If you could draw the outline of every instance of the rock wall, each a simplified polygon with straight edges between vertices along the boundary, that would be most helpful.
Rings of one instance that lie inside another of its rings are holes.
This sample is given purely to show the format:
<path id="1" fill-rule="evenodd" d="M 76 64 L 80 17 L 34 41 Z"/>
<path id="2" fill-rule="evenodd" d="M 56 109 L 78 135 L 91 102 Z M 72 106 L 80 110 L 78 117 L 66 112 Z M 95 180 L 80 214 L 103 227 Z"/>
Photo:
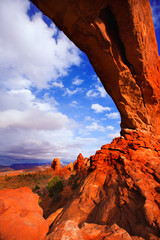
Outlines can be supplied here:
<path id="1" fill-rule="evenodd" d="M 82 50 L 86 53 L 90 61 L 106 90 L 114 101 L 121 115 L 121 128 L 140 129 L 150 131 L 159 138 L 160 130 L 159 124 L 160 114 L 160 59 L 158 53 L 149 0 L 137 0 L 133 1 L 129 0 L 80 0 L 76 1 L 70 0 L 45 0 L 32 0 L 38 7 L 45 14 Z"/>
<path id="2" fill-rule="evenodd" d="M 111 239 L 135 239 L 156 240 L 160 239 L 160 156 L 160 142 L 139 131 L 128 130 L 124 132 L 122 137 L 115 138 L 111 144 L 106 144 L 92 156 L 92 164 L 90 168 L 90 172 L 84 180 L 78 190 L 69 203 L 65 207 L 62 214 L 52 227 L 53 233 L 57 226 L 69 220 L 76 222 L 83 232 L 83 222 L 101 225 L 113 233 L 112 228 L 114 224 L 118 225 L 121 229 L 131 236 L 130 238 L 123 238 L 123 234 L 121 230 L 118 238 L 109 235 Z M 90 237 L 85 239 L 109 239 L 104 237 L 105 231 L 103 230 L 102 238 L 91 237 L 92 228 L 90 231 Z"/>

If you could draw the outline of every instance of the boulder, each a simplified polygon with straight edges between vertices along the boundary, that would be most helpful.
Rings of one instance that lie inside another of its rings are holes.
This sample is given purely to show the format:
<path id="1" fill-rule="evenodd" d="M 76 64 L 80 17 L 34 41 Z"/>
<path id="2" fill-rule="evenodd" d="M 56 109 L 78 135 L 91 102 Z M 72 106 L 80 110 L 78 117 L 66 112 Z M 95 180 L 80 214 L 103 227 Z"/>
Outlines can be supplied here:
<path id="1" fill-rule="evenodd" d="M 0 239 L 3 240 L 22 240 L 20 239 L 27 240 L 31 239 L 34 240 L 43 240 L 46 235 L 48 231 L 48 227 L 47 223 L 43 217 L 43 211 L 40 207 L 38 203 L 38 199 L 39 199 L 38 195 L 32 193 L 31 189 L 27 187 L 23 187 L 21 188 L 4 190 L 0 191 Z"/>
<path id="2" fill-rule="evenodd" d="M 59 209 L 50 215 L 46 220 L 47 223 L 49 227 L 50 227 L 56 218 L 62 213 L 63 209 L 64 208 L 59 208 Z"/>
<path id="3" fill-rule="evenodd" d="M 119 225 L 114 224 L 111 226 L 104 225 L 92 224 L 84 223 L 81 229 L 82 233 L 82 234 L 86 240 L 90 239 L 95 240 L 128 240 L 132 240 L 132 237 L 123 229 L 118 226 Z"/>
<path id="4" fill-rule="evenodd" d="M 73 221 L 69 220 L 67 221 L 62 223 L 58 226 L 56 227 L 52 233 L 47 236 L 47 240 L 60 240 L 64 239 L 69 240 L 69 239 L 74 240 L 84 240 L 83 236 L 82 235 L 81 230 L 79 228 L 77 223 Z"/>

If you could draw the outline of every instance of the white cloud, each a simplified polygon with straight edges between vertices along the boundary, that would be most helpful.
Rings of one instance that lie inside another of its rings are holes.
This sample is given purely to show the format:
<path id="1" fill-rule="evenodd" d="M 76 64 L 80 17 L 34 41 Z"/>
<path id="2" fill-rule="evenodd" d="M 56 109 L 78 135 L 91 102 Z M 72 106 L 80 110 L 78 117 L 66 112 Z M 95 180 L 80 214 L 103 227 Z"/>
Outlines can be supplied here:
<path id="1" fill-rule="evenodd" d="M 89 97 L 96 97 L 100 94 L 99 93 L 94 91 L 95 90 L 89 90 L 88 92 L 87 90 L 86 96 Z"/>
<path id="2" fill-rule="evenodd" d="M 44 112 L 37 109 L 33 109 L 33 110 L 24 111 L 12 110 L 4 111 L 0 112 L 0 128 L 21 128 L 28 129 L 51 130 L 55 130 L 60 129 L 67 125 L 69 122 L 69 120 L 67 116 L 62 114 L 58 112 Z"/>
<path id="3" fill-rule="evenodd" d="M 3 96 L 7 105 L 0 109 L 0 163 L 10 163 L 18 161 L 28 161 L 36 159 L 47 160 L 51 160 L 55 157 L 59 157 L 63 160 L 71 161 L 76 160 L 77 155 L 81 152 L 86 156 L 90 156 L 95 149 L 99 147 L 96 138 L 77 137 L 74 133 L 74 128 L 76 123 L 65 115 L 57 111 L 55 102 L 46 96 L 43 100 L 36 98 L 29 90 L 24 89 L 20 90 L 10 90 L 7 94 Z M 0 95 L 2 102 L 4 102 L 2 96 Z M 21 106 L 19 99 L 23 101 Z"/>
<path id="4" fill-rule="evenodd" d="M 64 86 L 62 82 L 63 81 L 54 81 L 53 83 L 52 81 L 52 86 L 56 87 L 63 88 Z"/>
<path id="5" fill-rule="evenodd" d="M 74 65 L 79 65 L 81 60 L 79 56 L 80 52 L 75 46 L 62 32 L 58 32 L 52 23 L 49 28 L 42 19 L 42 15 L 38 12 L 31 20 L 27 14 L 30 4 L 29 0 L 14 0 L 16 1 L 8 0 L 0 0 L 1 9 L 0 10 L 0 58 L 1 86 L 5 87 L 10 86 L 10 87 L 19 88 L 19 85 L 24 88 L 30 85 L 34 85 L 39 88 L 43 88 L 48 86 L 48 82 L 52 81 L 59 76 L 67 74 L 67 69 Z M 56 39 L 52 38 L 57 35 Z"/>
<path id="6" fill-rule="evenodd" d="M 100 81 L 99 77 L 95 74 L 91 76 L 91 77 L 94 82 L 96 80 L 99 84 L 100 82 Z"/>
<path id="7" fill-rule="evenodd" d="M 104 107 L 99 104 L 92 104 L 91 109 L 92 109 L 97 113 L 101 113 L 105 111 L 109 111 L 112 109 L 109 107 Z"/>
<path id="8" fill-rule="evenodd" d="M 68 88 L 66 88 L 65 91 L 64 96 L 69 95 L 67 96 L 71 96 L 75 94 L 82 89 L 78 88 L 74 90 L 73 91 Z"/>
<path id="9" fill-rule="evenodd" d="M 111 112 L 113 113 L 105 114 L 106 117 L 107 115 L 107 118 L 114 119 L 119 119 L 120 118 L 120 114 L 117 112 Z"/>
<path id="10" fill-rule="evenodd" d="M 114 129 L 114 127 L 109 125 L 109 126 L 106 127 L 107 130 L 109 130 L 113 131 Z"/>
<path id="11" fill-rule="evenodd" d="M 97 123 L 98 122 L 92 122 L 92 124 L 87 126 L 86 127 L 87 130 L 92 131 L 99 131 L 104 132 L 105 130 L 105 128 Z"/>
<path id="12" fill-rule="evenodd" d="M 56 108 L 57 103 L 52 99 L 46 97 L 42 100 L 38 99 L 32 94 L 30 90 L 24 89 L 19 90 L 11 90 L 0 95 L 0 100 L 2 101 L 2 105 L 0 107 L 0 128 L 14 128 L 35 129 L 39 129 L 53 130 L 61 128 L 67 125 L 69 121 L 68 117 L 57 111 Z"/>
<path id="13" fill-rule="evenodd" d="M 72 81 L 72 84 L 78 86 L 82 84 L 84 80 L 80 79 L 77 77 Z"/>
<path id="14" fill-rule="evenodd" d="M 99 92 L 101 97 L 104 98 L 106 97 L 107 93 L 105 89 L 103 88 L 105 87 L 101 87 L 97 85 L 96 87 Z"/>
<path id="15" fill-rule="evenodd" d="M 94 120 L 91 124 L 86 126 L 86 130 L 91 131 L 97 131 L 104 132 L 108 130 L 111 131 L 115 130 L 114 129 L 114 127 L 109 125 L 110 126 L 107 126 L 105 127 L 99 124 L 95 121 Z"/>
<path id="16" fill-rule="evenodd" d="M 118 137 L 120 136 L 120 132 L 118 131 L 113 132 L 115 133 L 111 133 L 106 136 L 109 138 L 115 139 L 113 138 Z"/>
<path id="17" fill-rule="evenodd" d="M 78 103 L 77 101 L 72 101 L 70 104 L 70 106 L 75 107 L 77 107 Z"/>
<path id="18" fill-rule="evenodd" d="M 90 121 L 91 119 L 91 117 L 90 116 L 86 116 L 85 119 L 85 121 Z"/>
<path id="19" fill-rule="evenodd" d="M 103 86 L 98 85 L 94 85 L 95 89 L 88 90 L 86 94 L 87 97 L 100 97 L 105 98 L 107 95 L 107 93 Z"/>

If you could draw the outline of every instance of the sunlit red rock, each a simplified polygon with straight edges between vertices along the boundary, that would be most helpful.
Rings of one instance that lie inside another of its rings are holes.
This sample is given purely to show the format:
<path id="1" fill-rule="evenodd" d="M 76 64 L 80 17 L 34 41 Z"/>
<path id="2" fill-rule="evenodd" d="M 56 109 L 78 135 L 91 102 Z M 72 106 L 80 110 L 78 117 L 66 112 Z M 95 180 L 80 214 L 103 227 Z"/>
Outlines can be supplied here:
<path id="1" fill-rule="evenodd" d="M 71 202 L 68 209 L 65 210 L 59 222 L 70 219 L 79 223 L 85 222 L 94 223 L 102 225 L 111 225 L 116 224 L 123 229 L 132 237 L 138 236 L 146 239 L 150 239 L 151 234 L 153 239 L 158 239 L 160 230 L 160 151 L 156 150 L 159 146 L 160 142 L 152 137 L 141 132 L 128 130 L 123 132 L 123 137 L 115 138 L 111 144 L 104 145 L 92 158 L 93 160 L 90 171 L 92 171 L 82 184 L 75 198 Z"/>
<path id="2" fill-rule="evenodd" d="M 88 158 L 84 158 L 84 163 L 87 168 L 90 167 L 90 159 Z"/>
<path id="3" fill-rule="evenodd" d="M 60 159 L 59 158 L 55 158 L 52 162 L 51 164 L 51 168 L 53 168 L 53 170 L 57 172 L 61 170 Z"/>
<path id="4" fill-rule="evenodd" d="M 84 239 L 80 230 L 77 223 L 73 221 L 69 220 L 65 222 L 64 222 L 55 228 L 53 232 L 47 237 L 47 240 L 61 240 L 63 239 L 70 240 L 68 239 L 73 240 L 84 240 Z"/>
<path id="5" fill-rule="evenodd" d="M 71 171 L 75 170 L 74 169 L 73 163 L 71 162 L 67 165 L 67 169 Z"/>
<path id="6" fill-rule="evenodd" d="M 77 158 L 76 163 L 77 167 L 76 165 L 77 170 L 76 168 L 77 172 L 77 174 L 81 176 L 85 176 L 87 173 L 87 169 L 84 162 L 84 158 L 81 153 L 80 153 Z"/>
<path id="7" fill-rule="evenodd" d="M 27 239 L 36 240 L 43 240 L 46 235 L 48 231 L 48 226 L 45 220 L 42 216 L 43 216 L 43 212 L 38 203 L 39 197 L 35 194 L 33 194 L 31 190 L 27 187 L 22 187 L 24 188 L 19 188 L 14 190 L 12 189 L 4 190 L 0 191 L 0 239 L 3 240 L 29 240 Z"/>
<path id="8" fill-rule="evenodd" d="M 111 226 L 84 223 L 83 222 L 82 227 L 78 227 L 78 224 L 74 221 L 69 220 L 62 223 L 56 227 L 52 233 L 47 236 L 47 240 L 60 240 L 64 239 L 69 240 L 67 239 L 76 240 L 144 240 L 143 238 L 139 237 L 131 237 L 126 231 L 115 224 Z"/>
<path id="9" fill-rule="evenodd" d="M 159 120 L 160 116 L 160 109 L 159 105 L 160 97 L 160 60 L 158 52 L 149 0 L 142 1 L 138 0 L 133 1 L 127 0 L 123 0 L 123 4 L 118 0 L 79 0 L 75 2 L 66 0 L 56 0 L 52 1 L 48 0 L 32 0 L 47 16 L 51 18 L 56 25 L 83 51 L 86 53 L 94 69 L 108 93 L 114 101 L 121 115 L 121 128 L 142 129 L 147 131 L 151 131 L 156 135 L 160 134 Z"/>
<path id="10" fill-rule="evenodd" d="M 50 228 L 51 225 L 54 221 L 61 213 L 63 210 L 63 208 L 59 208 L 59 209 L 50 215 L 46 220 L 47 223 Z"/>
<path id="11" fill-rule="evenodd" d="M 92 224 L 84 223 L 81 229 L 84 239 L 88 240 L 90 239 L 95 240 L 99 239 L 98 240 L 132 240 L 132 237 L 123 229 L 119 227 L 115 224 L 111 225 L 113 226 L 100 225 L 96 224 Z M 140 240 L 138 237 L 137 240 L 139 239 Z"/>

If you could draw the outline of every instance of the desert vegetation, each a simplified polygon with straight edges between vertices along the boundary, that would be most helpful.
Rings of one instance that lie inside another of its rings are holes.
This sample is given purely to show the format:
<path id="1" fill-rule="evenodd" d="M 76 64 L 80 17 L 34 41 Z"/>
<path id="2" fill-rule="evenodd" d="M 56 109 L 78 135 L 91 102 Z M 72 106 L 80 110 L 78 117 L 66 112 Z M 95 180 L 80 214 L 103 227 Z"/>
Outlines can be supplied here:
<path id="1" fill-rule="evenodd" d="M 37 172 L 33 172 L 18 174 L 19 175 L 15 174 L 2 176 L 0 178 L 0 190 L 11 188 L 9 189 L 13 189 L 26 186 L 30 187 L 33 191 L 35 191 L 41 188 L 43 188 L 47 186 L 47 182 L 53 177 L 53 172 L 49 170 L 51 169 L 47 169 L 42 171 Z"/>

